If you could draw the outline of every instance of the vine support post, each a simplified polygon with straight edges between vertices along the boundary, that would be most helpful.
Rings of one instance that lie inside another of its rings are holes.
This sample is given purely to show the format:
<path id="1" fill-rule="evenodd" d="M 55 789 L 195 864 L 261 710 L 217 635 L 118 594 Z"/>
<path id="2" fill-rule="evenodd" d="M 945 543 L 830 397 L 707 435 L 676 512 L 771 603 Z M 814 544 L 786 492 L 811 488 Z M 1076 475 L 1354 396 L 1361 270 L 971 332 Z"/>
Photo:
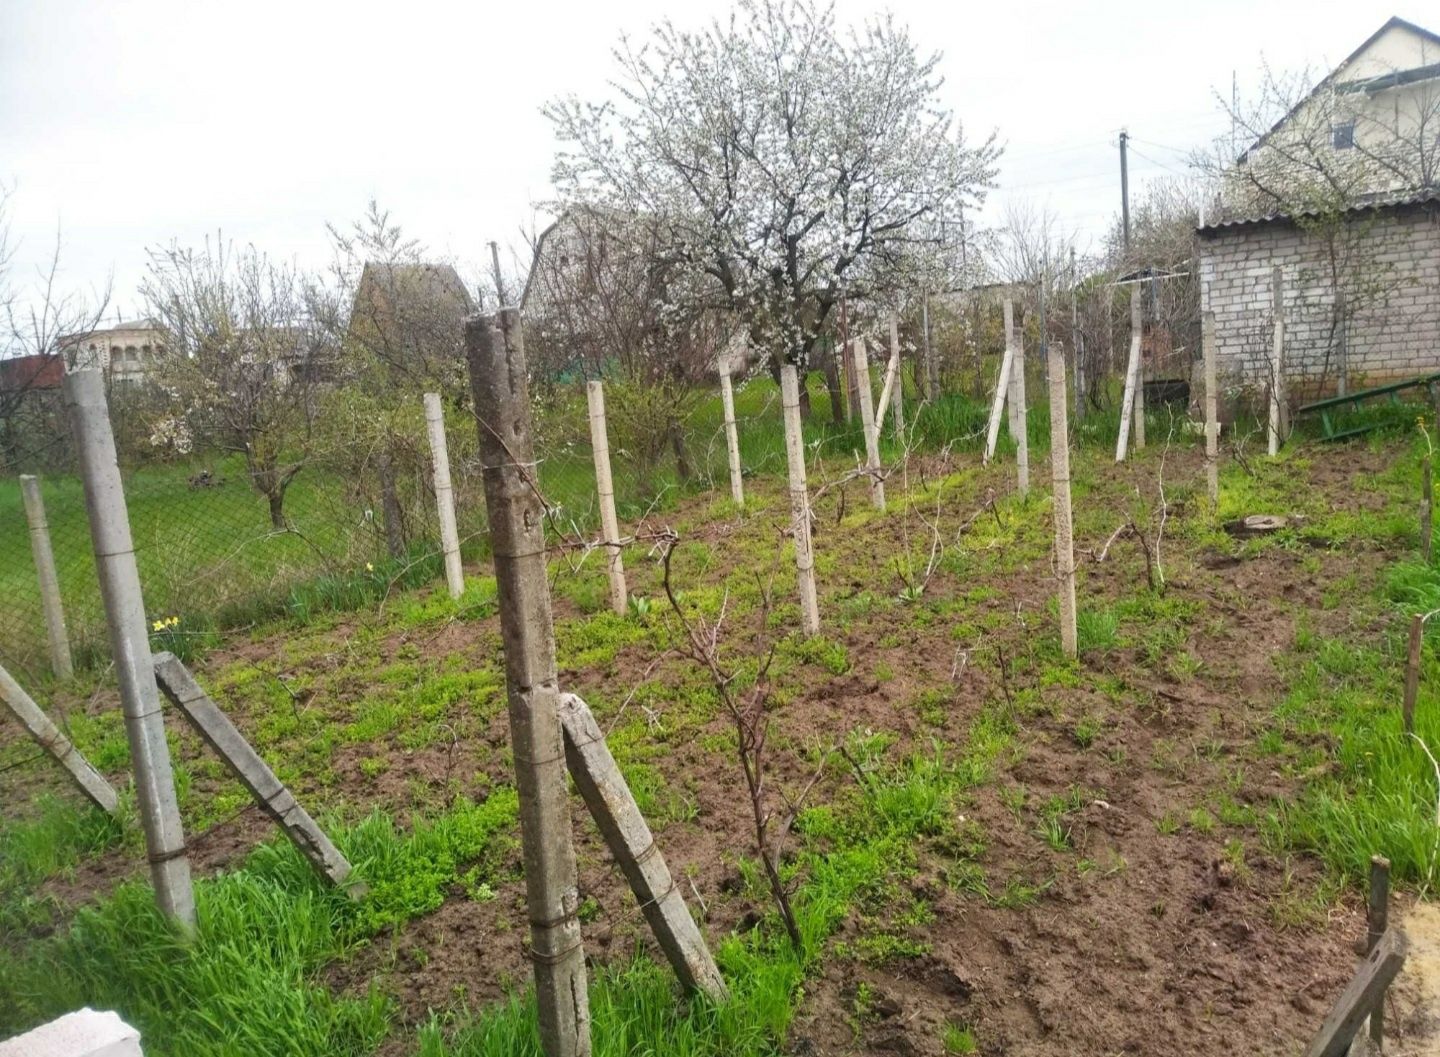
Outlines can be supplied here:
<path id="1" fill-rule="evenodd" d="M 789 363 L 781 367 L 781 397 L 784 425 L 792 519 L 792 528 L 803 631 L 806 636 L 816 635 L 820 628 L 810 521 L 810 510 L 806 476 L 803 435 L 799 407 L 799 383 L 796 368 Z"/>
<path id="2" fill-rule="evenodd" d="M 1049 388 L 1051 419 L 1051 459 L 1055 540 L 1055 555 L 1062 650 L 1066 657 L 1073 658 L 1078 654 L 1076 611 L 1076 583 L 1070 479 L 1065 358 L 1063 349 L 1053 343 L 1048 351 Z"/>
<path id="3" fill-rule="evenodd" d="M 73 661 L 64 615 L 62 599 L 46 513 L 38 479 L 33 475 L 21 475 L 19 479 L 39 586 L 52 670 L 57 677 L 68 678 L 73 675 Z"/>
<path id="4" fill-rule="evenodd" d="M 612 611 L 623 616 L 627 611 L 628 592 L 623 563 L 611 468 L 603 384 L 599 379 L 587 382 L 587 398 L 590 430 L 600 510 L 603 541 Z"/>
<path id="5" fill-rule="evenodd" d="M 453 487 L 448 452 L 448 442 L 440 393 L 425 393 L 423 399 L 429 445 L 432 456 L 433 484 L 436 500 L 447 586 L 450 597 L 458 599 L 464 591 L 464 578 L 460 550 Z"/>
<path id="6" fill-rule="evenodd" d="M 872 502 L 876 509 L 883 512 L 886 507 L 884 483 L 880 475 L 881 465 L 878 444 L 878 427 L 876 422 L 873 391 L 864 337 L 858 337 L 852 340 L 852 353 L 866 454 L 866 468 L 870 475 L 870 490 Z"/>
<path id="7" fill-rule="evenodd" d="M 727 362 L 722 367 L 719 374 L 732 499 L 738 508 L 744 506 L 743 472 L 740 455 L 730 366 Z"/>
<path id="8" fill-rule="evenodd" d="M 538 489 L 526 365 L 518 310 L 507 308 L 497 314 L 472 317 L 465 325 L 466 350 L 479 436 L 483 478 L 499 602 L 511 737 L 518 794 L 530 940 L 541 1044 L 546 1057 L 588 1057 L 591 1051 L 587 977 L 578 917 L 579 897 L 568 795 L 551 603 L 546 573 L 544 508 Z"/>
<path id="9" fill-rule="evenodd" d="M 157 906 L 188 935 L 195 931 L 195 907 L 191 876 L 159 693 L 154 673 L 147 620 L 125 496 L 107 404 L 103 374 L 97 369 L 82 369 L 65 374 L 64 394 L 78 451 L 94 553 L 131 758 L 137 803 Z"/>

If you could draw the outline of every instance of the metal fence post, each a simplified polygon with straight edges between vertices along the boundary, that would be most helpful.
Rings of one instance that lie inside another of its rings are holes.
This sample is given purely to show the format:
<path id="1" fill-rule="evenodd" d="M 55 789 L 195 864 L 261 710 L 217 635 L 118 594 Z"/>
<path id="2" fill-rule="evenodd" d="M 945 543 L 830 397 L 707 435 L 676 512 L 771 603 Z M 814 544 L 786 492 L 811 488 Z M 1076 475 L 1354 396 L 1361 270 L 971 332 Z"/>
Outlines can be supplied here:
<path id="1" fill-rule="evenodd" d="M 523 857 L 541 1043 L 547 1057 L 586 1057 L 591 1051 L 586 968 L 578 918 L 579 899 L 559 704 L 553 621 L 545 560 L 544 511 L 538 488 L 525 358 L 518 311 L 504 308 L 498 315 L 482 315 L 466 321 L 465 339 L 482 459 L 482 471 L 498 590 L 511 735 L 519 799 Z"/>
<path id="2" fill-rule="evenodd" d="M 131 755 L 137 801 L 158 906 L 188 932 L 194 929 L 195 910 L 189 866 L 148 635 L 146 616 L 125 498 L 101 371 L 88 369 L 67 373 L 64 380 L 64 393 L 77 446 L 93 546 Z"/>
<path id="3" fill-rule="evenodd" d="M 425 393 L 423 397 L 429 444 L 432 454 L 434 491 L 436 498 L 448 592 L 452 598 L 459 598 L 464 590 L 463 566 L 461 560 L 453 490 L 443 409 L 440 393 Z"/>
<path id="4" fill-rule="evenodd" d="M 73 662 L 63 610 L 63 606 L 44 504 L 38 480 L 33 474 L 19 477 L 46 625 L 52 669 L 57 676 L 68 679 L 73 673 Z"/>

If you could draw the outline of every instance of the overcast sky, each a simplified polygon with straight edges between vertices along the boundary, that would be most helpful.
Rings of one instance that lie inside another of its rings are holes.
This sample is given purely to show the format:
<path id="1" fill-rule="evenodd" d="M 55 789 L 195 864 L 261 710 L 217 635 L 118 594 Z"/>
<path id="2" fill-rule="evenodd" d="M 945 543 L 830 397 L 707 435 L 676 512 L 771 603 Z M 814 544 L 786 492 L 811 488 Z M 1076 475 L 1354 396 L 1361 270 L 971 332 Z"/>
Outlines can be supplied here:
<path id="1" fill-rule="evenodd" d="M 556 94 L 600 92 L 612 67 L 609 48 L 623 31 L 638 36 L 663 15 L 691 24 L 729 8 L 727 1 L 597 3 L 592 0 L 531 0 L 515 4 L 331 0 L 0 0 L 0 181 L 10 188 L 18 280 L 29 285 L 61 235 L 64 286 L 97 289 L 114 275 L 114 310 L 136 316 L 147 245 L 197 244 L 214 231 L 309 267 L 330 260 L 325 221 L 347 222 L 377 198 L 411 234 L 475 272 L 489 239 L 517 244 L 548 196 L 553 138 L 538 108 Z M 1263 58 L 1277 69 L 1333 66 L 1393 13 L 1425 24 L 1425 5 L 1247 0 L 1152 5 L 1009 0 L 990 4 L 896 0 L 888 5 L 924 48 L 942 50 L 946 99 L 974 138 L 995 129 L 1008 149 L 986 218 L 994 222 L 1009 197 L 1050 206 L 1066 227 L 1097 243 L 1119 203 L 1116 133 L 1126 126 L 1133 137 L 1132 187 L 1184 170 L 1187 153 L 1228 128 L 1213 95 L 1253 81 Z M 841 21 L 861 20 L 883 7 L 861 0 L 839 0 Z"/>

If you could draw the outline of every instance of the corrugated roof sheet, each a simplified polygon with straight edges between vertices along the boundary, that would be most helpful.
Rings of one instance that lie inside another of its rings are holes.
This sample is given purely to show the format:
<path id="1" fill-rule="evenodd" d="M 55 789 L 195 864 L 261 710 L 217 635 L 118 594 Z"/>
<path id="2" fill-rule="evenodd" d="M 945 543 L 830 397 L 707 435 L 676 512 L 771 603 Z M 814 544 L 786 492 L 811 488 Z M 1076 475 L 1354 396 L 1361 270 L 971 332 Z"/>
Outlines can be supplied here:
<path id="1" fill-rule="evenodd" d="M 1433 186 L 1418 190 L 1368 196 L 1346 209 L 1347 213 L 1377 212 L 1440 201 L 1440 187 Z M 1199 227 L 1196 232 L 1202 237 L 1213 236 L 1227 230 L 1279 222 L 1293 222 L 1300 219 L 1321 216 L 1320 210 L 1302 210 L 1298 211 L 1277 211 L 1260 215 L 1232 218 Z"/>

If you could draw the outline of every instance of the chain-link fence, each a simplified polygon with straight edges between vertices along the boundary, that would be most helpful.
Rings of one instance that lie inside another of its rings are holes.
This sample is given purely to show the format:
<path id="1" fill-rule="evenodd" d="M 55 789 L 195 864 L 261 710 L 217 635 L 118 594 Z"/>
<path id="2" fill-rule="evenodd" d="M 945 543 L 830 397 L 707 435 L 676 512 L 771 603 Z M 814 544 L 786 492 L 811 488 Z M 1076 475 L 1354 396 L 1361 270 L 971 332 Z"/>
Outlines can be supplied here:
<path id="1" fill-rule="evenodd" d="M 382 424 L 318 421 L 308 446 L 284 453 L 281 465 L 295 468 L 276 506 L 244 454 L 211 449 L 161 459 L 121 393 L 110 403 L 144 596 L 158 645 L 184 657 L 216 639 L 220 631 L 372 604 L 401 589 L 439 580 L 443 569 L 431 454 L 418 392 Z M 18 474 L 32 471 L 39 478 L 71 649 L 77 668 L 104 663 L 109 650 L 83 495 L 69 436 L 62 420 L 47 445 L 0 479 L 0 665 L 33 676 L 49 668 L 45 618 Z M 612 471 L 621 525 L 667 509 L 689 491 L 728 491 L 729 470 L 719 383 L 682 389 L 642 388 L 614 380 L 605 383 Z M 592 534 L 599 522 L 594 465 L 583 384 L 569 384 L 537 396 L 535 410 L 540 481 L 557 533 Z M 443 393 L 461 552 L 467 563 L 483 556 L 485 520 L 476 428 L 467 393 Z M 783 475 L 785 459 L 778 386 L 762 371 L 735 378 L 734 403 L 741 463 L 747 476 Z M 833 424 L 822 371 L 810 374 L 812 452 L 845 460 L 864 452 L 858 424 Z M 905 399 L 919 398 L 912 378 Z"/>

